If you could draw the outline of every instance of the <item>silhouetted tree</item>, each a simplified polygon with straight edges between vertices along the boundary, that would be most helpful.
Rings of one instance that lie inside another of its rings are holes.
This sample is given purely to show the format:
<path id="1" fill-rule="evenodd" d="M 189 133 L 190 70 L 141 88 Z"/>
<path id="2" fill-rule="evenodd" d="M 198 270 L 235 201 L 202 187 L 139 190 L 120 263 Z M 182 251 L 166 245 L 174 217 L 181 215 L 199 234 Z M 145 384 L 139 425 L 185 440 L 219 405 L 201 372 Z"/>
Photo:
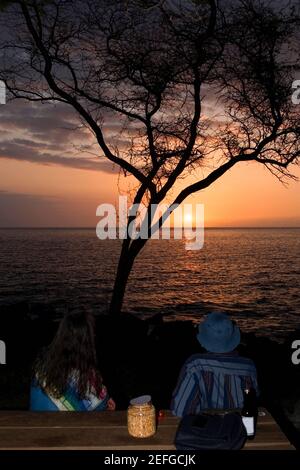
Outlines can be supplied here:
<path id="1" fill-rule="evenodd" d="M 76 0 L 6 0 L 7 6 L 0 15 L 2 34 L 0 78 L 5 81 L 11 97 L 44 102 L 59 101 L 71 105 L 92 133 L 102 152 L 101 159 L 106 159 L 119 166 L 125 176 L 134 177 L 136 184 L 133 204 L 144 203 L 148 209 L 144 217 L 150 232 L 160 227 L 173 210 L 174 204 L 180 204 L 190 195 L 211 185 L 234 166 L 244 162 L 256 162 L 265 166 L 279 178 L 292 177 L 290 166 L 299 162 L 300 148 L 300 126 L 299 111 L 291 101 L 292 84 L 299 57 L 296 45 L 299 17 L 294 7 L 270 7 L 270 2 L 251 0 L 238 0 L 231 5 L 213 0 L 111 0 L 89 0 L 83 3 Z M 112 315 L 120 312 L 129 275 L 135 259 L 146 243 L 146 239 L 132 238 L 129 233 L 122 245 L 110 307 Z M 205 93 L 218 99 L 217 117 L 205 116 L 202 105 Z M 113 142 L 104 125 L 108 118 L 118 121 L 122 142 Z M 163 202 L 169 200 L 169 208 L 156 223 L 151 217 L 150 205 Z M 198 180 L 174 194 L 175 184 L 192 172 Z M 128 226 L 136 216 L 131 214 L 128 218 Z M 199 170 L 206 173 L 204 177 L 199 176 Z"/>

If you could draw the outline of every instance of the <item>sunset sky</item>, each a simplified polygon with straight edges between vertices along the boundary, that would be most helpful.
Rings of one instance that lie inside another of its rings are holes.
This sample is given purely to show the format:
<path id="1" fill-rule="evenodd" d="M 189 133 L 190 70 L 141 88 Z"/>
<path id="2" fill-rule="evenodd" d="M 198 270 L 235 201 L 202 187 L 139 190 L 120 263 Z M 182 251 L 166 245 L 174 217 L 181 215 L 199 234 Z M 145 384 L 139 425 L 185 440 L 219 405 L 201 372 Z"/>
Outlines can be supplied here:
<path id="1" fill-rule="evenodd" d="M 132 177 L 126 179 L 118 174 L 118 169 L 104 158 L 98 146 L 93 145 L 93 135 L 83 126 L 70 106 L 61 103 L 57 105 L 25 102 L 17 99 L 0 105 L 0 227 L 95 227 L 97 223 L 96 210 L 100 203 L 111 203 L 117 205 L 119 193 L 123 195 L 136 184 Z M 207 189 L 190 197 L 186 202 L 194 204 L 201 203 L 205 205 L 205 226 L 275 226 L 300 227 L 300 182 L 290 179 L 283 184 L 262 165 L 254 162 L 238 164 Z M 108 116 L 102 109 L 100 117 L 104 124 L 103 130 L 105 137 L 109 139 L 108 145 L 112 144 L 122 152 L 125 137 L 121 133 L 120 115 Z M 210 137 L 213 141 L 218 124 L 215 114 L 222 115 L 214 90 L 205 89 L 205 82 L 201 89 L 207 100 L 203 114 L 209 119 Z M 213 155 L 214 161 L 209 161 L 207 165 L 178 183 L 169 201 L 185 186 L 205 177 L 216 165 L 220 155 Z M 8 23 L 3 23 L 3 39 L 12 33 Z M 300 177 L 300 166 L 293 165 L 288 168 L 296 177 Z M 136 131 L 134 125 L 128 132 L 126 145 Z M 29 88 L 34 83 L 30 81 L 24 85 L 22 76 L 21 85 Z M 18 67 L 22 70 L 22 60 L 26 60 L 20 54 Z M 180 99 L 174 95 L 179 108 L 180 114 Z M 13 62 L 15 52 L 11 52 L 12 56 L 7 60 Z M 176 0 L 173 7 L 178 8 Z M 164 110 L 163 105 L 158 112 Z"/>
<path id="2" fill-rule="evenodd" d="M 129 184 L 133 186 L 133 180 L 118 178 L 118 171 L 103 159 L 92 156 L 90 152 L 82 151 L 80 146 L 90 144 L 92 139 L 86 129 L 74 129 L 78 124 L 72 110 L 65 105 L 53 106 L 38 104 L 34 105 L 19 101 L 0 106 L 0 227 L 95 227 L 97 223 L 96 208 L 101 202 L 117 204 L 119 191 L 124 194 Z M 286 187 L 282 184 L 263 167 L 254 163 L 248 164 L 243 163 L 233 169 L 208 189 L 189 198 L 186 202 L 205 204 L 205 226 L 300 226 L 300 183 L 290 180 Z M 180 185 L 195 181 L 202 175 L 199 173 L 180 183 Z M 294 167 L 293 173 L 299 177 L 300 173 L 299 167 Z M 115 123 L 111 122 L 108 132 L 112 132 Z"/>

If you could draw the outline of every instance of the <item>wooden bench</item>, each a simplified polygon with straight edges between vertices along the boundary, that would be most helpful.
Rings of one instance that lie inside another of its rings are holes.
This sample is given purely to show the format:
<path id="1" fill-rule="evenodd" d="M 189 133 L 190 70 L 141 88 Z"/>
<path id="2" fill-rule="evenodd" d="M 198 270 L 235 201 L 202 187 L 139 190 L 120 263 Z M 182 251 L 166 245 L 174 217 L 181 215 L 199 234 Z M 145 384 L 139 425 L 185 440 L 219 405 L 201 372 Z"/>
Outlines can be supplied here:
<path id="1" fill-rule="evenodd" d="M 159 422 L 157 432 L 153 437 L 145 439 L 132 438 L 127 432 L 127 418 L 126 411 L 104 412 L 36 412 L 0 411 L 0 450 L 171 450 L 175 449 L 173 442 L 179 419 L 172 416 L 168 410 Z M 254 440 L 246 442 L 245 449 L 250 450 L 295 450 L 268 411 L 261 409 L 257 425 L 257 432 Z"/>

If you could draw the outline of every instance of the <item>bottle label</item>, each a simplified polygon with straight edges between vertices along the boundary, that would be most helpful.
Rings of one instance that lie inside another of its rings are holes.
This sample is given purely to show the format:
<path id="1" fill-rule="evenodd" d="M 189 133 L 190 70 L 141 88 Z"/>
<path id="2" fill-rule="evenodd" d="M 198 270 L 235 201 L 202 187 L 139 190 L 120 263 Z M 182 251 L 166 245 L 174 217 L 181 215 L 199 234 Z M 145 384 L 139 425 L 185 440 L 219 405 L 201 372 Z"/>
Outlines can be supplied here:
<path id="1" fill-rule="evenodd" d="M 249 436 L 253 436 L 254 434 L 254 418 L 252 417 L 248 417 L 242 416 L 242 420 L 247 432 L 248 437 Z"/>

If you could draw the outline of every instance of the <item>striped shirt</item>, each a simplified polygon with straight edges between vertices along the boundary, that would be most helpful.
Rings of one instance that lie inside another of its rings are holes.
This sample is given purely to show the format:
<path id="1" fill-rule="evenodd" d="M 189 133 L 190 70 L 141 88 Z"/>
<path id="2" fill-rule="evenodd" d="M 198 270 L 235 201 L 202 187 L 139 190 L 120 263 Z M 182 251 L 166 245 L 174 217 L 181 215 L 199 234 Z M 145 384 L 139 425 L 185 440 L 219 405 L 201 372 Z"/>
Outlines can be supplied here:
<path id="1" fill-rule="evenodd" d="M 174 415 L 181 417 L 185 415 L 198 414 L 206 409 L 224 409 L 241 408 L 243 405 L 243 390 L 248 387 L 252 387 L 259 393 L 257 381 L 257 374 L 255 366 L 252 360 L 239 356 L 236 351 L 224 354 L 209 353 L 201 354 L 195 354 L 188 359 L 181 370 L 177 385 L 173 393 L 171 405 L 171 409 Z"/>

